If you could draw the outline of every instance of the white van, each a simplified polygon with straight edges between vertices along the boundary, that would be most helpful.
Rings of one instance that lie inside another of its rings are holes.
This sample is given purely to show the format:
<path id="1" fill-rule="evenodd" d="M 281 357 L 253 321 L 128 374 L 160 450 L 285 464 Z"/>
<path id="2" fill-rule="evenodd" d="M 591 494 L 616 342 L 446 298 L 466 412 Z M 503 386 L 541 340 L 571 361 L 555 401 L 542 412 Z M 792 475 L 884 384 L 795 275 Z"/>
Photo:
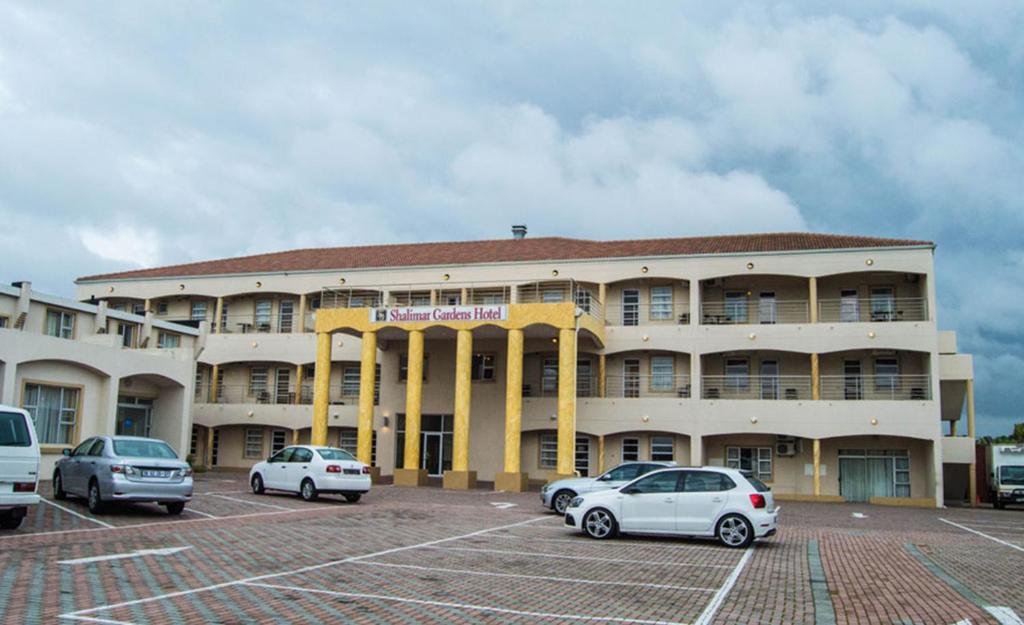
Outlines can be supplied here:
<path id="1" fill-rule="evenodd" d="M 40 453 L 33 423 L 28 412 L 22 409 L 10 406 L 0 405 L 0 529 L 17 529 L 28 512 L 28 506 L 39 504 L 39 497 L 37 493 Z"/>

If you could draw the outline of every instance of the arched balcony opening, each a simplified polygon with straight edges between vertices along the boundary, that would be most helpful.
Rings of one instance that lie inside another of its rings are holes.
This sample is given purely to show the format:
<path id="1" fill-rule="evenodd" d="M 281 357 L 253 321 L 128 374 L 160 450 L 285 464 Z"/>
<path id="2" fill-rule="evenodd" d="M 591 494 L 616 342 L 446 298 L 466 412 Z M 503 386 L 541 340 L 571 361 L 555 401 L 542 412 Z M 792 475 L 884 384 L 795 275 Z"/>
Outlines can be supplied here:
<path id="1" fill-rule="evenodd" d="M 700 323 L 706 325 L 789 324 L 806 323 L 810 322 L 810 291 L 809 280 L 803 277 L 762 274 L 744 274 L 720 277 L 701 281 L 701 308 Z"/>
<path id="2" fill-rule="evenodd" d="M 152 374 L 137 374 L 120 379 L 118 392 L 115 422 L 115 434 L 120 435 L 150 437 L 164 440 L 176 447 L 182 433 L 182 419 L 187 410 L 185 388 L 179 383 L 164 376 Z"/>
<path id="3" fill-rule="evenodd" d="M 867 271 L 818 277 L 818 318 L 821 323 L 924 321 L 929 319 L 927 287 L 927 275 L 886 271 Z"/>
<path id="4" fill-rule="evenodd" d="M 820 354 L 820 396 L 821 400 L 836 401 L 884 400 L 923 401 L 931 399 L 932 389 L 929 353 L 904 350 L 873 349 L 869 350 L 851 350 Z"/>
<path id="5" fill-rule="evenodd" d="M 771 350 L 746 350 L 708 354 L 701 356 L 702 370 L 702 398 L 708 400 L 812 400 L 812 381 L 811 360 L 808 354 Z"/>
<path id="6" fill-rule="evenodd" d="M 635 350 L 610 354 L 606 358 L 605 396 L 611 398 L 690 398 L 692 390 L 690 374 L 690 354 L 666 350 Z"/>
<path id="7" fill-rule="evenodd" d="M 685 325 L 690 323 L 691 319 L 689 304 L 689 281 L 671 277 L 651 277 L 645 276 L 609 283 L 606 288 L 605 316 L 607 325 L 620 326 L 657 325 Z"/>

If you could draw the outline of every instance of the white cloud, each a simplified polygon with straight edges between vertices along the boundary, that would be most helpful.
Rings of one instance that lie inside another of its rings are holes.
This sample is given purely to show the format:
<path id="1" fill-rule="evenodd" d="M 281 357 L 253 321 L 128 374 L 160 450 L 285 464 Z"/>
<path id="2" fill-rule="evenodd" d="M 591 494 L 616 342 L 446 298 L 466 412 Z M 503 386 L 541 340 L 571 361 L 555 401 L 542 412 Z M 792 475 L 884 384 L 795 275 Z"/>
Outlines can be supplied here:
<path id="1" fill-rule="evenodd" d="M 160 260 L 160 241 L 158 236 L 153 230 L 142 230 L 129 226 L 119 226 L 112 230 L 101 230 L 90 227 L 81 228 L 76 234 L 82 245 L 90 252 L 103 259 L 121 262 L 140 267 L 152 266 Z"/>

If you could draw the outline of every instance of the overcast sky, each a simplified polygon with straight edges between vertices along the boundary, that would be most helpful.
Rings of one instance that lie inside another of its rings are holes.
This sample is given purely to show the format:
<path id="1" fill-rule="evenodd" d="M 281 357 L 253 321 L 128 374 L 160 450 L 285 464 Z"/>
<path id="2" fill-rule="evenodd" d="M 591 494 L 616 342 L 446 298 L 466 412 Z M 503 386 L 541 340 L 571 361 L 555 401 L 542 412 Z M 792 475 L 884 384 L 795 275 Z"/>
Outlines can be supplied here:
<path id="1" fill-rule="evenodd" d="M 857 2 L 719 3 L 674 2 L 394 3 L 0 3 L 0 280 L 30 279 L 42 290 L 71 296 L 78 275 L 305 246 L 506 237 L 511 223 L 528 223 L 531 235 L 619 238 L 791 230 L 808 230 L 936 240 L 940 326 L 959 331 L 961 350 L 975 353 L 980 433 L 1008 432 L 1024 404 L 1024 235 L 1024 3 L 960 1 Z"/>

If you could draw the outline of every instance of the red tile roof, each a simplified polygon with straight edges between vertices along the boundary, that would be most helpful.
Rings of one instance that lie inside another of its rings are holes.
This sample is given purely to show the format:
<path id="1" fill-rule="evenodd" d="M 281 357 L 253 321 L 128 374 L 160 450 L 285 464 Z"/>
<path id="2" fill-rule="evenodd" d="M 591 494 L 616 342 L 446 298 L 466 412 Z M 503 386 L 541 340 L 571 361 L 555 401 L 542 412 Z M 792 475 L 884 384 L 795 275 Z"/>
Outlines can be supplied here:
<path id="1" fill-rule="evenodd" d="M 859 236 L 809 233 L 766 233 L 760 234 L 630 240 L 600 241 L 556 237 L 400 244 L 302 249 L 81 277 L 79 281 L 90 281 L 257 273 L 399 267 L 429 265 L 455 265 L 480 263 L 694 255 L 923 246 L 933 246 L 933 242 Z"/>

